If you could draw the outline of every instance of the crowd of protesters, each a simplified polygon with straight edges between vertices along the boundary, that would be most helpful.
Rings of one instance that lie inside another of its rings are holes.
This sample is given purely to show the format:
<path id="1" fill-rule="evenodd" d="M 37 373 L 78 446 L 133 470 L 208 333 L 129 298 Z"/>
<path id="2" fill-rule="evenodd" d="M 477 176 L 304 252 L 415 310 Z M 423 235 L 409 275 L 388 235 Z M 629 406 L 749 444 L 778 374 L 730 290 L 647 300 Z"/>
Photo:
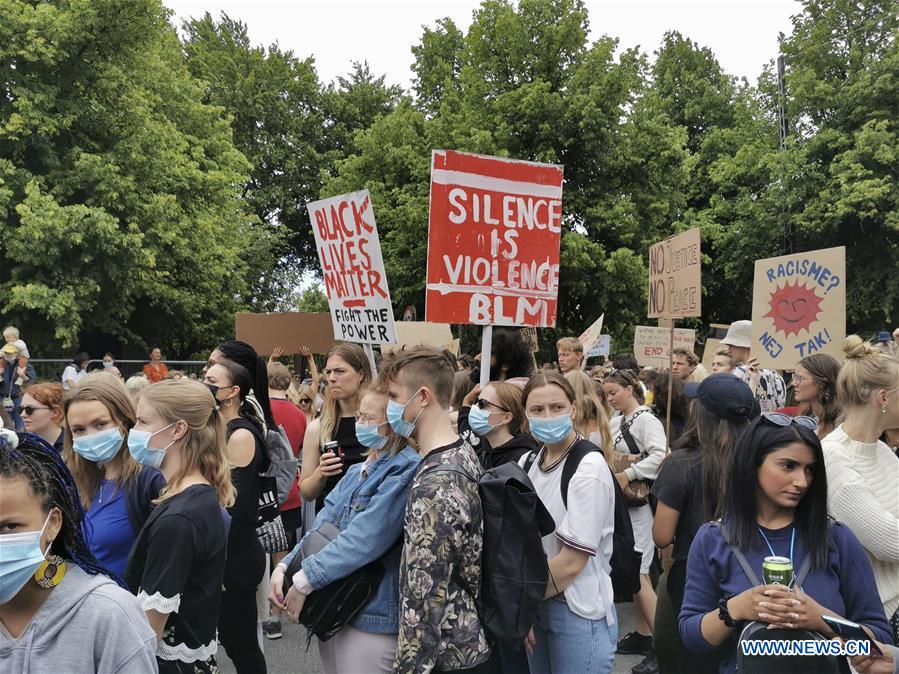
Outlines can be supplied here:
<path id="1" fill-rule="evenodd" d="M 742 666 L 740 643 L 759 624 L 783 638 L 834 638 L 834 619 L 855 623 L 883 654 L 851 659 L 857 672 L 899 672 L 899 526 L 899 360 L 888 332 L 874 344 L 852 335 L 843 344 L 844 363 L 820 354 L 802 359 L 789 376 L 761 367 L 751 352 L 751 322 L 735 321 L 710 359 L 711 375 L 691 350 L 675 349 L 670 371 L 641 368 L 630 354 L 587 371 L 583 346 L 573 337 L 557 342 L 558 365 L 539 368 L 517 330 L 495 328 L 488 384 L 479 386 L 479 361 L 429 347 L 404 348 L 380 358 L 376 373 L 361 346 L 339 342 L 326 356 L 321 374 L 308 347 L 299 351 L 310 377 L 303 379 L 280 362 L 280 348 L 266 361 L 247 343 L 230 340 L 212 349 L 200 382 L 168 370 L 157 347 L 140 375 L 123 381 L 111 353 L 96 372 L 88 372 L 89 354 L 77 354 L 58 382 L 37 381 L 26 344 L 14 327 L 4 329 L 3 370 L 5 430 L 0 438 L 0 661 L 8 671 L 216 672 L 219 643 L 241 674 L 267 671 L 262 636 L 280 638 L 282 619 L 306 624 L 317 638 L 323 672 L 345 674 L 360 672 L 612 672 L 616 654 L 641 655 L 633 674 L 731 672 Z M 548 568 L 538 609 L 517 644 L 496 637 L 486 605 L 487 518 L 483 480 L 512 470 L 535 495 L 552 524 L 540 541 Z M 619 635 L 615 553 L 621 539 L 632 540 L 634 630 Z M 765 583 L 764 562 L 770 556 L 789 559 L 793 575 L 788 584 Z M 361 582 L 368 591 L 350 614 L 328 603 L 330 595 L 350 596 Z M 285 488 L 274 478 L 287 463 Z"/>

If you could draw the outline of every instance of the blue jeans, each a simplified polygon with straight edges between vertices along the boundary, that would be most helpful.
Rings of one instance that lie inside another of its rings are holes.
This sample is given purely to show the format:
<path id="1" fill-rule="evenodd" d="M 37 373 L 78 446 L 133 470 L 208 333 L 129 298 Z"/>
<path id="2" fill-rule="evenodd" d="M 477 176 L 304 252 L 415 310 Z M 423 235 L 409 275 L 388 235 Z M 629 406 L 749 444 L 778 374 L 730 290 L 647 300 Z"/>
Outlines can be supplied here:
<path id="1" fill-rule="evenodd" d="M 588 620 L 573 613 L 563 601 L 552 599 L 542 602 L 534 628 L 536 642 L 534 653 L 527 656 L 531 674 L 608 674 L 612 672 L 618 636 L 617 615 L 614 627 L 608 628 L 605 617 L 598 620 Z M 613 605 L 609 610 L 614 613 L 615 609 Z"/>

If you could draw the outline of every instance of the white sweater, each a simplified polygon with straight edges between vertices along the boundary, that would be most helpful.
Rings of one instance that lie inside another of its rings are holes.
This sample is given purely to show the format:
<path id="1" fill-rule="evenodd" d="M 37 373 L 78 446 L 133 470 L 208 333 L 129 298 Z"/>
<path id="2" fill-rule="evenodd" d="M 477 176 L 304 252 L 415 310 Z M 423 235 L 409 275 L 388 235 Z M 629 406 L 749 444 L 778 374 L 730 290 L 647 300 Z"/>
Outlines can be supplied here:
<path id="1" fill-rule="evenodd" d="M 614 451 L 629 455 L 630 451 L 620 432 L 622 423 L 631 422 L 630 432 L 642 454 L 646 455 L 644 459 L 634 464 L 624 471 L 629 480 L 646 479 L 655 480 L 657 476 L 661 465 L 667 454 L 667 446 L 664 427 L 647 406 L 642 406 L 626 417 L 619 415 L 612 418 L 610 422 L 610 429 L 614 444 Z"/>
<path id="2" fill-rule="evenodd" d="M 848 526 L 859 539 L 867 552 L 873 568 L 880 596 L 888 618 L 899 608 L 899 460 L 884 442 L 866 443 L 854 441 L 845 433 L 841 424 L 822 441 L 825 458 L 828 487 L 828 502 L 831 515 Z"/>

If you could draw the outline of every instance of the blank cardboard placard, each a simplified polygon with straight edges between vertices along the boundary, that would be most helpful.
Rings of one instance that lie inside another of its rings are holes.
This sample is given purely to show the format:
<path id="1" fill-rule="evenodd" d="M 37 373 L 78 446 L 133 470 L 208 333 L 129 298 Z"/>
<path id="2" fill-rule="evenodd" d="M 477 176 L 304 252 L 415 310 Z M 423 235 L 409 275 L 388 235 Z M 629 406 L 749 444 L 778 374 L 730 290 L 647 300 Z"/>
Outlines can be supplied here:
<path id="1" fill-rule="evenodd" d="M 449 150 L 434 150 L 432 154 L 429 219 L 426 297 L 426 320 L 445 323 L 509 326 L 554 327 L 556 322 L 562 216 L 563 167 L 555 165 L 465 153 Z"/>
<path id="2" fill-rule="evenodd" d="M 752 317 L 751 355 L 758 358 L 761 368 L 792 370 L 803 357 L 819 353 L 828 354 L 841 361 L 846 329 L 846 294 L 845 247 L 836 247 L 759 260 L 755 262 Z"/>
<path id="3" fill-rule="evenodd" d="M 409 347 L 421 345 L 453 349 L 455 340 L 452 335 L 450 324 L 405 321 L 395 323 L 397 339 L 397 344 L 381 344 L 381 353 L 388 353 L 404 346 Z"/>
<path id="4" fill-rule="evenodd" d="M 669 364 L 669 352 L 670 330 L 666 328 L 653 326 L 637 326 L 635 332 L 633 353 L 641 367 L 653 367 L 659 369 L 667 368 Z M 695 330 L 690 329 L 674 328 L 673 349 L 684 348 L 692 351 L 695 343 Z"/>
<path id="5" fill-rule="evenodd" d="M 293 312 L 271 313 L 235 313 L 236 338 L 250 344 L 261 355 L 270 355 L 275 347 L 285 348 L 285 354 L 298 354 L 300 346 L 308 346 L 314 354 L 326 354 L 336 342 L 333 333 L 330 313 L 309 313 Z"/>
<path id="6" fill-rule="evenodd" d="M 307 207 L 313 231 L 332 318 L 334 335 L 338 340 L 367 344 L 391 343 L 396 341 L 393 311 L 371 198 L 367 189 L 309 203 Z"/>
<path id="7" fill-rule="evenodd" d="M 652 245 L 649 250 L 649 277 L 648 308 L 647 317 L 652 318 L 677 318 L 701 316 L 701 269 L 700 232 L 697 227 Z"/>

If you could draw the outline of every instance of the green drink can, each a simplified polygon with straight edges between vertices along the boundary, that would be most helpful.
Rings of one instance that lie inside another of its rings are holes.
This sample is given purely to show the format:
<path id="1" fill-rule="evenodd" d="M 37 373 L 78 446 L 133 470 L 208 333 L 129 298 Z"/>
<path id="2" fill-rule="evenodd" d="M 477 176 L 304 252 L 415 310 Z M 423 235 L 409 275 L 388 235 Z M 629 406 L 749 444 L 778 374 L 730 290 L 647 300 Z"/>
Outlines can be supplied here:
<path id="1" fill-rule="evenodd" d="M 763 575 L 765 584 L 779 584 L 788 587 L 792 585 L 793 579 L 793 566 L 791 560 L 785 557 L 769 556 L 764 559 L 763 566 Z"/>

